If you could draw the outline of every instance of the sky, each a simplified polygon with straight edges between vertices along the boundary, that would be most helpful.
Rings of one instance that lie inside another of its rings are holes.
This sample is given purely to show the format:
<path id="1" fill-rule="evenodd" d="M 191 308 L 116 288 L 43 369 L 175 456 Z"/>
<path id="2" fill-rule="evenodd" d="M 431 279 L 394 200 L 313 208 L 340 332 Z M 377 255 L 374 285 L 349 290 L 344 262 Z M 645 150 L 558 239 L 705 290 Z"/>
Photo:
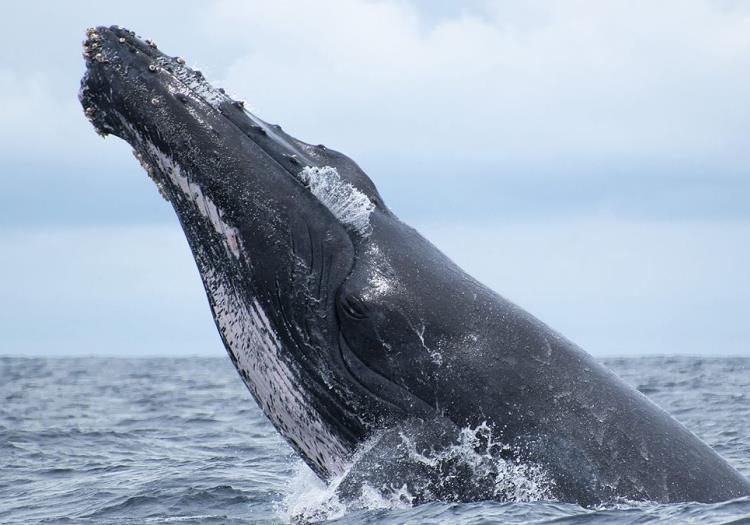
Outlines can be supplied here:
<path id="1" fill-rule="evenodd" d="M 596 356 L 663 354 L 750 355 L 750 3 L 737 0 L 580 0 L 372 1 L 366 0 L 129 2 L 13 2 L 3 6 L 0 32 L 0 355 L 224 355 L 192 257 L 171 207 L 164 202 L 123 141 L 99 138 L 84 117 L 76 97 L 84 67 L 80 49 L 86 26 L 119 24 L 157 42 L 166 53 L 183 56 L 216 84 L 246 101 L 252 111 L 305 141 L 325 144 L 353 157 L 374 180 L 389 207 L 480 280 L 528 310 Z"/>

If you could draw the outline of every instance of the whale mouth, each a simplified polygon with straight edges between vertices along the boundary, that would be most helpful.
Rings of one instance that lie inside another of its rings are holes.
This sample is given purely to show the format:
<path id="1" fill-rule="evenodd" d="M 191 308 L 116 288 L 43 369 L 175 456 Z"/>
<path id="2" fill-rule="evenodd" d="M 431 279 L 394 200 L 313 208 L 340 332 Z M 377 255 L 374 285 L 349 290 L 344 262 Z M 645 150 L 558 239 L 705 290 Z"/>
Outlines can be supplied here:
<path id="1" fill-rule="evenodd" d="M 325 478 L 340 471 L 343 461 L 372 430 L 385 427 L 407 414 L 428 418 L 436 412 L 429 402 L 401 387 L 394 379 L 369 367 L 341 335 L 342 325 L 336 306 L 343 283 L 350 277 L 358 256 L 373 241 L 373 224 L 389 213 L 371 181 L 350 158 L 323 146 L 304 143 L 246 111 L 243 104 L 209 83 L 200 72 L 187 66 L 184 59 L 163 54 L 153 43 L 120 26 L 90 28 L 83 44 L 86 69 L 78 96 L 86 114 L 98 133 L 124 138 L 165 199 L 173 206 L 193 252 L 221 337 L 235 366 L 262 409 L 318 474 Z M 281 390 L 287 406 L 275 405 Z"/>
<path id="2" fill-rule="evenodd" d="M 335 308 L 336 292 L 350 273 L 356 257 L 356 245 L 371 233 L 371 216 L 386 210 L 372 183 L 352 160 L 324 146 L 305 144 L 245 110 L 244 104 L 207 82 L 202 73 L 187 66 L 182 58 L 165 55 L 151 42 L 126 29 L 116 26 L 89 28 L 83 46 L 86 69 L 78 95 L 86 116 L 101 135 L 114 135 L 125 140 L 177 214 L 197 264 L 222 340 L 246 385 L 270 419 L 322 478 L 340 471 L 342 461 L 370 431 L 391 416 L 392 406 L 354 379 L 339 349 L 339 327 Z M 383 380 L 377 387 L 388 388 Z"/>

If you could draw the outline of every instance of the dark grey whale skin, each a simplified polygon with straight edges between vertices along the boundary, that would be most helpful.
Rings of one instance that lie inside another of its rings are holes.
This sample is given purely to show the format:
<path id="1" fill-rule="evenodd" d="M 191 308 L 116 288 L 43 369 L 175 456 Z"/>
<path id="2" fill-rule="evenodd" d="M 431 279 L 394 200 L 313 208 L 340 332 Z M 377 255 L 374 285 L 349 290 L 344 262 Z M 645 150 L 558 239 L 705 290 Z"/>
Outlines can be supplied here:
<path id="1" fill-rule="evenodd" d="M 82 82 L 81 101 L 98 132 L 120 136 L 134 146 L 162 191 L 176 209 L 208 291 L 207 268 L 220 268 L 227 283 L 264 307 L 283 344 L 283 356 L 296 373 L 294 386 L 304 393 L 344 458 L 325 458 L 286 426 L 276 424 L 280 432 L 323 480 L 342 473 L 330 465 L 343 464 L 361 443 L 378 431 L 392 432 L 416 420 L 424 427 L 432 421 L 456 429 L 488 423 L 514 451 L 515 460 L 540 464 L 552 478 L 554 497 L 588 506 L 621 498 L 662 502 L 726 500 L 750 494 L 750 483 L 693 433 L 570 341 L 465 273 L 416 231 L 403 223 L 387 208 L 370 179 L 350 158 L 327 148 L 304 143 L 252 115 L 228 97 L 208 105 L 201 91 L 186 87 L 186 75 L 201 84 L 201 76 L 124 29 L 115 27 L 91 30 L 85 45 L 88 71 Z M 252 256 L 233 261 L 218 236 L 157 168 L 138 137 L 146 137 L 178 162 L 220 209 Z M 345 227 L 310 192 L 297 176 L 303 166 L 330 166 L 375 204 L 366 236 Z M 246 383 L 273 422 L 283 406 L 258 397 L 223 331 L 226 348 Z M 388 475 L 398 478 L 398 467 Z"/>

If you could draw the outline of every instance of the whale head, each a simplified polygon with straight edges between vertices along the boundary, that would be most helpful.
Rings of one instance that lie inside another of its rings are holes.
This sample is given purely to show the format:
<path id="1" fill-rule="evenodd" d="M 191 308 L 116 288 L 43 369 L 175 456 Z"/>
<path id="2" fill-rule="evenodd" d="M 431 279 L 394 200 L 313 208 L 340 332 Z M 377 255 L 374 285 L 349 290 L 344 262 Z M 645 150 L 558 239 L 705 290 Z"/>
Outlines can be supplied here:
<path id="1" fill-rule="evenodd" d="M 128 142 L 166 200 L 171 203 L 185 233 L 200 272 L 216 324 L 229 355 L 255 399 L 280 432 L 322 478 L 339 473 L 357 445 L 373 431 L 407 410 L 360 382 L 341 353 L 337 292 L 352 270 L 358 251 L 371 233 L 372 217 L 390 215 L 369 178 L 348 158 L 321 145 L 304 144 L 246 111 L 243 104 L 207 82 L 200 73 L 186 66 L 184 60 L 163 54 L 153 43 L 119 27 L 88 29 L 84 49 L 86 67 L 79 95 L 85 113 L 100 134 L 118 136 Z"/>

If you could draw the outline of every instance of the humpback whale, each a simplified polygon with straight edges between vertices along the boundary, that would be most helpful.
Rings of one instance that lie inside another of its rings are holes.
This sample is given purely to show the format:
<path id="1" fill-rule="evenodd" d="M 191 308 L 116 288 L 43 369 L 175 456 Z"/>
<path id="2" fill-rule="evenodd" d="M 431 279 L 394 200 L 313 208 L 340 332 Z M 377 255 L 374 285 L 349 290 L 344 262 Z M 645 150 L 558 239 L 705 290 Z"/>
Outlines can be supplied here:
<path id="1" fill-rule="evenodd" d="M 208 83 L 202 74 L 125 29 L 115 26 L 88 29 L 84 47 L 86 67 L 79 94 L 85 114 L 99 133 L 123 138 L 175 211 L 193 253 L 217 328 L 228 354 L 247 388 L 276 429 L 319 477 L 329 481 L 345 475 L 342 491 L 355 492 L 367 478 L 378 487 L 403 483 L 411 490 L 422 488 L 423 500 L 434 497 L 458 500 L 504 497 L 457 465 L 409 462 L 409 457 L 449 450 L 466 429 L 479 429 L 471 446 L 510 465 L 529 465 L 544 475 L 550 497 L 591 506 L 624 498 L 633 500 L 714 502 L 750 494 L 749 482 L 688 429 L 565 337 L 470 276 L 391 211 L 368 176 L 350 158 L 326 146 L 304 143 L 246 110 L 244 104 Z M 434 474 L 450 477 L 448 485 L 428 479 Z"/>

